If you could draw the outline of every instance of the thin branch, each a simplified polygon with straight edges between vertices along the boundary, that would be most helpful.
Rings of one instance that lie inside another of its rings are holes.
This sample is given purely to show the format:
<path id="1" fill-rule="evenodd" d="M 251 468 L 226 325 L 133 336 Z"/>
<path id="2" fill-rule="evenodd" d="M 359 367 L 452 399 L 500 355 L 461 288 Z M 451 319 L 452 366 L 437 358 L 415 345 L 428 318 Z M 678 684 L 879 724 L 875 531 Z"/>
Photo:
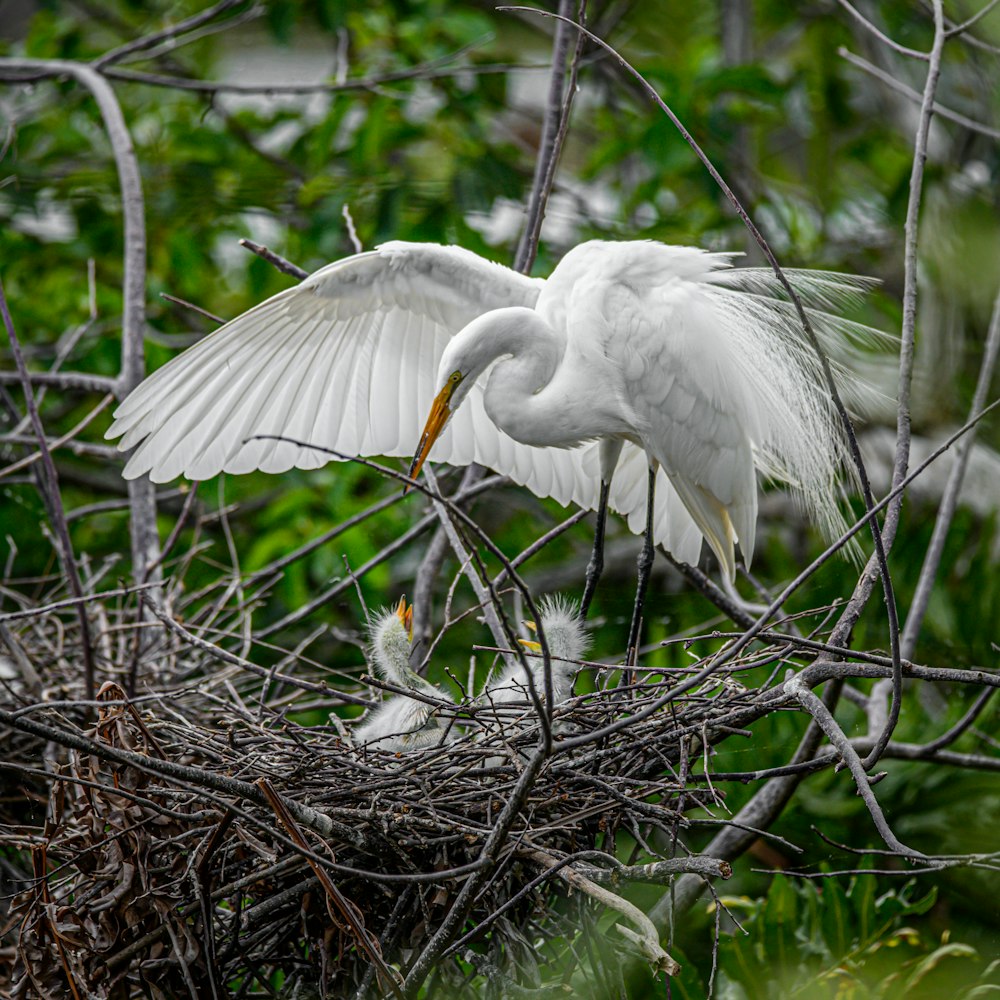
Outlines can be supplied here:
<path id="1" fill-rule="evenodd" d="M 840 57 L 914 102 L 919 104 L 922 100 L 921 94 L 894 77 L 890 74 L 861 57 L 842 47 L 837 50 Z M 1000 130 L 996 129 L 951 109 L 935 101 L 933 105 L 934 113 L 969 130 L 993 139 L 1000 139 Z"/>
<path id="2" fill-rule="evenodd" d="M 292 263 L 264 246 L 248 239 L 240 239 L 239 244 L 272 264 L 277 270 L 290 275 L 301 281 L 309 276 L 309 272 Z"/>
<path id="3" fill-rule="evenodd" d="M 363 252 L 364 248 L 362 243 L 358 235 L 354 220 L 350 210 L 349 204 L 345 201 L 341 209 L 341 215 L 344 220 L 347 233 L 350 242 L 354 253 L 359 254 Z"/>
<path id="4" fill-rule="evenodd" d="M 119 47 L 106 52 L 92 63 L 94 69 L 101 70 L 123 60 L 128 56 L 151 49 L 162 42 L 174 39 L 181 35 L 192 31 L 230 9 L 240 5 L 245 0 L 221 0 L 217 4 L 159 31 L 129 42 Z"/>
<path id="5" fill-rule="evenodd" d="M 511 560 L 511 565 L 517 567 L 523 564 L 570 528 L 581 521 L 591 512 L 587 508 L 582 508 L 566 518 L 537 539 Z M 494 589 L 501 586 L 508 576 L 504 567 L 493 580 Z"/>
<path id="6" fill-rule="evenodd" d="M 58 474 L 52 459 L 28 374 L 3 287 L 0 280 L 0 310 L 17 370 L 20 376 L 27 411 L 36 436 L 41 457 L 41 468 L 38 479 L 50 522 L 54 530 L 61 563 L 74 598 L 81 602 L 84 593 L 61 498 Z M 81 654 L 83 662 L 85 698 L 92 699 L 96 693 L 95 668 L 89 623 L 83 603 L 76 603 L 76 611 L 81 633 Z"/>
<path id="7" fill-rule="evenodd" d="M 119 588 L 92 594 L 86 594 L 53 602 L 39 606 L 12 612 L 7 612 L 0 614 L 0 622 L 4 622 L 39 617 L 64 608 L 74 608 L 82 604 L 127 596 L 155 586 L 154 584 L 146 584 Z"/>
<path id="8" fill-rule="evenodd" d="M 411 80 L 429 80 L 453 77 L 466 74 L 477 75 L 506 74 L 511 72 L 546 68 L 539 65 L 527 63 L 489 64 L 468 64 L 438 68 L 442 58 L 418 67 L 340 81 L 293 84 L 263 84 L 197 80 L 184 77 L 121 69 L 107 69 L 103 71 L 105 76 L 127 82 L 213 95 L 226 93 L 276 95 L 301 95 L 317 93 L 344 93 L 371 90 L 393 83 Z"/>
<path id="9" fill-rule="evenodd" d="M 220 325 L 226 323 L 225 319 L 204 309 L 203 308 L 185 300 L 165 292 L 161 292 L 160 297 L 172 303 L 195 312 L 200 315 Z"/>
<path id="10" fill-rule="evenodd" d="M 949 38 L 963 34 L 971 28 L 982 19 L 990 14 L 997 6 L 1000 0 L 988 0 L 988 2 L 978 11 L 963 22 L 951 25 L 946 32 L 946 37 Z"/>
<path id="11" fill-rule="evenodd" d="M 115 380 L 105 376 L 74 372 L 28 372 L 28 378 L 33 385 L 54 386 L 61 389 L 74 389 L 88 392 L 103 393 L 116 391 L 117 384 Z M 0 371 L 0 384 L 20 384 L 20 378 L 16 372 Z"/>
<path id="12" fill-rule="evenodd" d="M 144 375 L 143 342 L 146 246 L 141 179 L 130 136 L 119 104 L 108 82 L 92 66 L 68 60 L 48 59 L 0 58 L 0 70 L 34 72 L 43 77 L 70 76 L 90 92 L 98 105 L 113 152 L 121 189 L 124 223 L 124 235 L 123 334 L 121 372 L 117 386 L 119 398 L 135 387 Z"/>
<path id="13" fill-rule="evenodd" d="M 891 676 L 891 666 L 881 666 L 873 664 L 847 664 L 822 659 L 804 669 L 799 675 L 807 685 L 814 686 L 831 679 L 856 678 L 887 678 Z M 1000 688 L 1000 674 L 983 669 L 971 669 L 932 667 L 913 665 L 907 669 L 907 675 L 913 679 L 944 683 L 953 683 L 983 685 L 993 688 Z"/>
<path id="14" fill-rule="evenodd" d="M 949 476 L 936 517 L 934 527 L 904 627 L 901 643 L 901 655 L 906 658 L 912 657 L 931 596 L 949 530 L 958 502 L 968 462 L 977 431 L 973 427 L 957 446 Z M 983 408 L 989 391 L 1000 347 L 1000 291 L 994 304 L 982 360 L 970 410 L 973 415 Z"/>
<path id="15" fill-rule="evenodd" d="M 8 650 L 9 654 L 16 664 L 20 672 L 21 678 L 28 689 L 33 692 L 40 692 L 42 685 L 41 677 L 23 648 L 17 637 L 10 630 L 4 622 L 0 619 L 0 640 Z"/>
<path id="16" fill-rule="evenodd" d="M 557 30 L 554 38 L 548 98 L 543 116 L 542 129 L 523 234 L 515 257 L 515 269 L 528 275 L 535 260 L 538 236 L 567 128 L 574 96 L 579 50 L 578 46 L 571 65 L 572 86 L 565 88 L 566 58 L 569 48 L 569 31 Z M 448 540 L 442 527 L 436 531 L 429 544 L 417 572 L 414 605 L 414 658 L 421 658 L 431 632 L 430 618 L 432 590 L 446 553 Z M 463 474 L 459 491 L 467 491 L 485 475 L 485 469 L 474 463 Z M 560 9 L 570 11 L 570 0 L 560 0 Z"/>
<path id="17" fill-rule="evenodd" d="M 373 938 L 365 926 L 359 910 L 340 890 L 332 881 L 324 868 L 309 858 L 309 863 L 327 894 L 328 903 L 338 911 L 330 914 L 336 924 L 338 914 L 351 930 L 355 944 L 362 950 L 375 965 L 380 975 L 380 982 L 388 983 L 391 993 L 401 998 L 398 973 L 388 967 L 382 957 L 378 941 Z M 286 802 L 268 779 L 262 777 L 254 783 L 264 794 L 276 816 L 292 840 L 303 850 L 308 851 L 309 845 L 304 835 L 295 822 Z"/>
<path id="18" fill-rule="evenodd" d="M 413 608 L 413 641 L 411 649 L 411 662 L 418 663 L 422 661 L 433 632 L 433 600 L 436 581 L 450 547 L 444 528 L 439 523 L 421 558 L 415 574 Z M 468 485 L 474 485 L 482 480 L 484 473 L 474 464 L 465 470 L 456 496 Z"/>
<path id="19" fill-rule="evenodd" d="M 538 241 L 553 180 L 568 128 L 571 107 L 574 96 L 583 36 L 578 34 L 578 42 L 572 61 L 569 80 L 567 85 L 565 67 L 570 45 L 570 32 L 562 25 L 557 25 L 553 46 L 552 67 L 538 155 L 535 162 L 535 172 L 527 209 L 527 219 L 515 257 L 514 269 L 525 274 L 529 273 L 537 253 Z M 572 0 L 559 0 L 559 14 L 568 19 L 572 7 Z"/>
<path id="20" fill-rule="evenodd" d="M 668 118 L 691 148 L 732 206 L 757 243 L 796 310 L 801 325 L 820 363 L 829 394 L 842 423 L 861 487 L 875 549 L 875 556 L 885 598 L 891 652 L 895 663 L 899 662 L 899 631 L 896 604 L 881 532 L 873 516 L 876 507 L 869 479 L 851 419 L 839 393 L 830 363 L 820 344 L 800 298 L 786 276 L 769 245 L 735 194 L 698 143 L 652 85 L 612 46 L 582 26 L 560 15 L 533 8 L 499 7 L 498 10 L 526 10 L 543 17 L 552 18 L 570 24 L 615 58 L 619 63 L 640 85 L 645 93 Z M 783 596 L 777 606 L 784 602 Z"/>
<path id="21" fill-rule="evenodd" d="M 117 398 L 122 398 L 138 385 L 145 375 L 144 349 L 146 240 L 143 199 L 140 172 L 129 132 L 118 101 L 108 81 L 93 66 L 68 60 L 7 58 L 0 60 L 0 70 L 35 72 L 46 77 L 68 75 L 89 91 L 98 105 L 115 160 L 121 193 L 123 217 L 123 302 L 121 368 L 115 387 Z M 128 491 L 131 507 L 130 527 L 133 568 L 137 577 L 144 578 L 148 568 L 159 562 L 159 541 L 156 524 L 155 489 L 147 477 L 128 481 Z"/>
<path id="22" fill-rule="evenodd" d="M 563 865 L 551 854 L 536 848 L 523 848 L 518 852 L 527 857 L 540 867 L 556 874 L 571 886 L 619 913 L 637 927 L 637 931 L 618 925 L 618 931 L 638 947 L 645 960 L 657 971 L 672 976 L 680 972 L 680 966 L 660 945 L 658 932 L 649 917 L 634 905 L 616 894 L 599 886 L 573 866 Z"/>
<path id="23" fill-rule="evenodd" d="M 168 611 L 156 605 L 151 605 L 152 612 L 167 628 L 185 640 L 189 645 L 202 651 L 222 662 L 227 663 L 269 681 L 275 681 L 304 690 L 322 694 L 345 704 L 369 704 L 368 699 L 337 690 L 325 683 L 316 683 L 261 667 L 254 663 L 198 636 L 187 629 L 173 618 Z"/>
<path id="24" fill-rule="evenodd" d="M 932 754 L 954 742 L 972 725 L 994 693 L 994 689 L 986 688 L 980 694 L 966 713 L 956 724 L 940 736 L 926 744 L 922 745 L 921 750 L 928 754 Z M 1000 759 L 996 764 L 1000 767 Z"/>
<path id="25" fill-rule="evenodd" d="M 858 754 L 820 698 L 807 688 L 797 676 L 784 683 L 786 690 L 793 695 L 823 730 L 827 737 L 836 748 L 852 773 L 858 790 L 882 839 L 890 849 L 907 858 L 924 861 L 927 856 L 908 847 L 896 838 L 888 824 L 873 792 L 868 774 Z"/>
<path id="26" fill-rule="evenodd" d="M 797 790 L 803 775 L 773 778 L 761 789 L 729 820 L 703 850 L 705 855 L 731 861 L 742 855 L 759 836 L 773 824 Z M 699 875 L 683 875 L 669 893 L 664 893 L 650 912 L 651 919 L 662 929 L 669 927 L 674 916 L 687 910 L 705 890 L 706 883 Z M 810 722 L 792 758 L 793 765 L 810 760 L 821 742 L 823 730 L 814 722 Z"/>
<path id="27" fill-rule="evenodd" d="M 71 441 L 103 411 L 114 397 L 109 394 L 104 397 L 99 404 L 88 412 L 76 425 L 63 435 L 49 442 L 46 438 L 45 444 L 50 452 L 56 450 Z M 0 479 L 19 471 L 43 459 L 43 454 L 40 450 L 0 469 Z"/>
<path id="28" fill-rule="evenodd" d="M 906 476 L 909 461 L 911 438 L 911 419 L 910 402 L 913 374 L 917 295 L 917 248 L 924 168 L 935 94 L 940 73 L 945 37 L 942 0 L 933 0 L 935 32 L 928 67 L 914 148 L 904 233 L 904 269 L 903 318 L 900 342 L 899 375 L 897 389 L 897 437 L 892 482 L 895 490 Z M 888 720 L 874 747 L 863 762 L 866 771 L 873 768 L 892 736 L 900 714 L 902 699 L 902 677 L 898 636 L 893 629 L 893 660 L 892 699 Z M 882 532 L 887 547 L 891 548 L 899 521 L 904 495 L 901 490 L 886 509 Z"/>
<path id="29" fill-rule="evenodd" d="M 674 858 L 639 865 L 624 865 L 616 861 L 608 867 L 586 866 L 578 863 L 573 866 L 580 874 L 594 882 L 615 885 L 631 882 L 642 883 L 667 884 L 679 874 L 689 873 L 703 877 L 729 879 L 732 875 L 732 868 L 728 861 L 704 855 Z M 609 856 L 609 861 L 615 860 Z"/>
<path id="30" fill-rule="evenodd" d="M 230 776 L 121 748 L 0 709 L 0 724 L 84 753 L 121 765 L 132 766 L 146 773 L 261 805 L 269 805 L 261 789 L 253 784 Z M 367 834 L 301 802 L 285 799 L 285 806 L 298 822 L 324 837 L 334 836 L 346 843 L 363 849 L 369 846 Z M 416 873 L 399 875 L 362 870 L 339 864 L 299 846 L 272 828 L 265 828 L 271 836 L 339 875 L 358 876 L 385 882 L 436 881 L 441 873 Z M 480 861 L 450 872 L 455 876 L 479 874 L 483 869 Z M 228 807 L 260 826 L 260 821 L 240 811 L 234 804 L 226 803 Z"/>
<path id="31" fill-rule="evenodd" d="M 705 573 L 697 567 L 683 562 L 662 546 L 658 546 L 658 551 L 688 582 L 695 590 L 718 608 L 735 623 L 745 628 L 753 627 L 755 619 L 748 611 L 738 605 Z"/>
<path id="32" fill-rule="evenodd" d="M 472 557 L 466 549 L 450 516 L 449 509 L 444 503 L 432 495 L 431 502 L 450 544 L 461 569 L 473 590 L 477 602 L 483 613 L 485 622 L 498 646 L 504 646 L 510 637 L 504 628 L 497 613 L 497 605 L 492 596 L 495 590 L 489 582 L 479 578 L 472 564 Z M 436 495 L 441 494 L 435 473 L 429 468 L 426 475 L 427 482 Z M 549 689 L 548 713 L 551 714 L 551 690 Z M 507 656 L 504 661 L 510 664 L 511 658 Z M 531 674 L 529 669 L 528 676 L 530 682 Z"/>
<path id="33" fill-rule="evenodd" d="M 530 756 L 511 793 L 497 817 L 480 851 L 479 860 L 483 865 L 466 880 L 441 923 L 411 967 L 404 982 L 404 995 L 415 999 L 421 986 L 447 945 L 466 919 L 480 890 L 495 868 L 502 847 L 527 800 L 536 778 L 547 758 L 544 747 L 539 746 Z M 4 716 L 0 712 L 0 722 Z"/>
<path id="34" fill-rule="evenodd" d="M 394 492 L 294 550 L 250 574 L 247 578 L 248 582 L 253 582 L 281 572 L 290 565 L 370 518 L 404 499 L 402 493 Z M 487 479 L 478 482 L 468 489 L 457 491 L 450 499 L 455 503 L 464 502 L 507 481 L 505 476 L 492 476 Z M 431 523 L 432 518 L 427 518 L 427 524 Z M 355 575 L 364 574 L 360 569 Z"/>
<path id="35" fill-rule="evenodd" d="M 845 10 L 867 31 L 881 42 L 893 50 L 908 57 L 924 61 L 929 59 L 928 53 L 901 45 L 881 30 L 868 18 L 864 15 L 848 0 L 838 0 L 839 5 Z"/>
<path id="36" fill-rule="evenodd" d="M 551 736 L 544 715 L 541 741 L 525 766 L 482 848 L 480 858 L 492 863 L 470 877 L 439 926 L 410 969 L 403 984 L 407 997 L 414 997 L 446 947 L 461 927 L 472 907 L 480 889 L 494 868 L 499 851 L 528 797 L 537 775 L 552 750 Z M 554 41 L 549 101 L 544 118 L 539 160 L 536 166 L 533 194 L 531 198 L 526 230 L 540 227 L 545 201 L 544 185 L 551 183 L 554 172 L 544 160 L 558 155 L 558 137 L 563 119 L 570 112 L 572 92 L 562 97 L 566 55 L 569 44 L 569 33 L 565 24 L 559 24 Z M 518 266 L 527 274 L 535 258 L 530 239 L 518 253 Z M 551 678 L 546 640 L 539 631 L 547 666 L 546 678 L 549 697 L 546 712 L 551 712 Z M 466 471 L 462 484 L 466 488 L 485 473 L 475 466 Z M 507 563 L 511 579 L 521 587 L 516 571 Z M 525 597 L 538 623 L 530 593 L 524 588 Z M 560 0 L 560 9 L 570 10 L 570 0 Z M 464 516 L 454 504 L 448 506 L 458 516 Z M 527 677 L 532 674 L 525 665 Z"/>

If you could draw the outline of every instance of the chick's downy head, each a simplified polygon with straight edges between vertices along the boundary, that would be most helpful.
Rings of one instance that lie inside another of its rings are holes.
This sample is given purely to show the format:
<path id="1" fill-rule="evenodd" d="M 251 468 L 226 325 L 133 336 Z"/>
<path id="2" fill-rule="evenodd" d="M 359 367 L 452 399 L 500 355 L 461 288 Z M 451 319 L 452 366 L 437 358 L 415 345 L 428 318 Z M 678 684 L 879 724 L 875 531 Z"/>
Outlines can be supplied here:
<path id="1" fill-rule="evenodd" d="M 412 606 L 407 607 L 405 597 L 401 597 L 396 607 L 391 609 L 382 609 L 370 623 L 371 657 L 377 672 L 383 679 L 399 684 L 405 684 L 410 673 L 409 661 L 412 635 Z"/>
<path id="2" fill-rule="evenodd" d="M 556 659 L 574 661 L 581 659 L 588 649 L 590 642 L 589 636 L 579 618 L 576 604 L 560 595 L 543 597 L 539 603 L 541 623 L 547 642 L 550 655 Z M 540 643 L 526 641 L 523 643 L 533 649 L 537 646 L 540 652 Z M 525 622 L 532 631 L 537 632 L 537 625 L 533 622 Z"/>

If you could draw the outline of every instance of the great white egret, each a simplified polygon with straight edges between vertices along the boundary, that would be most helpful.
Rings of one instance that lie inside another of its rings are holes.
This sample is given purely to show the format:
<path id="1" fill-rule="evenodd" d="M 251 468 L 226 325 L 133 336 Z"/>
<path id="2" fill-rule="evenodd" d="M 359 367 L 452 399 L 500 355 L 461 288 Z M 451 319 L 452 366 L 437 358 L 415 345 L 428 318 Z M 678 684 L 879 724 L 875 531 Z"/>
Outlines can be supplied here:
<path id="1" fill-rule="evenodd" d="M 589 645 L 589 639 L 582 625 L 577 607 L 564 599 L 544 597 L 539 603 L 539 614 L 549 653 L 551 682 L 554 706 L 561 704 L 571 696 L 574 678 L 578 663 Z M 523 665 L 518 661 L 512 662 L 485 686 L 480 700 L 492 705 L 531 702 L 529 684 L 533 684 L 538 697 L 543 699 L 545 691 L 543 658 L 536 656 L 527 661 L 531 676 L 530 682 Z M 536 641 L 520 640 L 531 652 L 541 653 L 541 645 Z M 536 632 L 536 623 L 526 622 L 529 628 Z"/>
<path id="2" fill-rule="evenodd" d="M 815 359 L 770 271 L 733 268 L 732 255 L 657 243 L 590 241 L 568 252 L 546 280 L 529 278 L 457 247 L 397 242 L 335 262 L 228 323 L 148 378 L 119 406 L 107 435 L 134 452 L 124 468 L 126 479 L 148 473 L 154 482 L 236 473 L 320 467 L 332 458 L 323 448 L 345 455 L 404 455 L 456 464 L 482 463 L 546 498 L 624 514 L 633 531 L 648 527 L 644 556 L 648 565 L 654 540 L 683 561 L 696 562 L 704 536 L 730 580 L 735 574 L 735 542 L 749 564 L 754 548 L 758 474 L 787 483 L 829 535 L 843 528 L 836 483 L 844 452 L 843 435 Z M 858 328 L 827 315 L 840 301 L 866 285 L 859 278 L 801 270 L 790 275 L 827 344 L 834 348 Z M 600 567 L 600 547 L 595 545 L 581 612 L 586 613 Z M 431 415 L 418 448 L 418 429 L 429 410 Z M 842 371 L 848 391 L 855 382 Z"/>
<path id="3" fill-rule="evenodd" d="M 403 752 L 439 745 L 448 738 L 448 728 L 434 713 L 433 704 L 402 694 L 394 694 L 352 731 L 355 744 L 390 752 Z M 379 613 L 373 621 L 370 629 L 372 662 L 381 678 L 399 687 L 439 700 L 453 701 L 448 694 L 413 671 L 409 665 L 412 625 L 412 607 L 406 607 L 405 598 L 401 598 L 396 607 Z"/>

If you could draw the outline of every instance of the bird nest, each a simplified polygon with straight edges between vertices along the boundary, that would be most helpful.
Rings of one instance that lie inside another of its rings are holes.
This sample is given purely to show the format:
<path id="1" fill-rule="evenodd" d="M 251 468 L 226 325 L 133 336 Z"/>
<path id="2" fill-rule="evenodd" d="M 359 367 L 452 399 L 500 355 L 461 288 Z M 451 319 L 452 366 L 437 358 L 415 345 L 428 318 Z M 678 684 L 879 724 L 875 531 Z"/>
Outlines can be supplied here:
<path id="1" fill-rule="evenodd" d="M 234 983 L 312 982 L 335 996 L 404 993 L 408 975 L 430 954 L 436 978 L 457 996 L 476 975 L 498 982 L 538 982 L 538 938 L 572 940 L 600 904 L 618 909 L 626 947 L 654 966 L 669 970 L 673 963 L 622 897 L 601 887 L 616 882 L 623 837 L 649 858 L 667 858 L 690 809 L 719 799 L 694 763 L 746 707 L 747 692 L 732 683 L 697 686 L 664 706 L 659 703 L 689 673 L 638 674 L 631 688 L 610 684 L 619 675 L 597 665 L 592 692 L 573 697 L 549 716 L 536 700 L 493 707 L 473 699 L 433 706 L 444 732 L 439 745 L 406 753 L 356 746 L 333 710 L 366 695 L 263 669 L 196 638 L 167 617 L 145 624 L 147 649 L 170 647 L 170 680 L 129 698 L 118 682 L 105 683 L 96 702 L 82 705 L 74 668 L 30 705 L 16 685 L 4 684 L 6 768 L 18 774 L 21 792 L 2 805 L 8 845 L 30 856 L 35 878 L 23 881 L 6 914 L 3 959 L 16 984 L 12 996 L 64 996 L 70 983 L 79 996 L 198 995 L 192 984 L 214 983 L 219 996 Z M 31 661 L 78 665 L 73 618 L 64 611 L 39 611 L 4 636 Z M 110 635 L 136 615 L 119 607 L 116 623 L 101 604 L 90 611 Z M 299 702 L 330 721 L 306 726 L 289 719 Z M 699 858 L 661 862 L 672 872 L 699 870 Z M 126 678 L 132 656 L 107 671 Z M 435 943 L 453 913 L 447 948 Z"/>

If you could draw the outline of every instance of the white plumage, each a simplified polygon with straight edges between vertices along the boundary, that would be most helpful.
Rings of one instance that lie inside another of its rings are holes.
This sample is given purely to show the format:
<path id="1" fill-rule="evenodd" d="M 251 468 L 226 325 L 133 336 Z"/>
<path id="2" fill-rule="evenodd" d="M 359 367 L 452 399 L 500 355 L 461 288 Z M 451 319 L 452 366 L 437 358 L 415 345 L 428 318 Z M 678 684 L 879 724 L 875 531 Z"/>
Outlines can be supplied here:
<path id="1" fill-rule="evenodd" d="M 442 355 L 466 361 L 477 336 L 476 366 L 462 390 L 468 397 L 430 451 L 430 459 L 457 464 L 480 462 L 543 496 L 597 509 L 601 476 L 614 469 L 609 502 L 639 532 L 645 521 L 647 461 L 658 467 L 653 537 L 684 561 L 696 561 L 704 535 L 730 578 L 735 571 L 734 542 L 738 540 L 748 561 L 754 546 L 757 472 L 789 484 L 828 533 L 841 528 L 836 479 L 843 455 L 842 434 L 810 350 L 769 272 L 732 269 L 730 255 L 648 242 L 592 242 L 569 251 L 547 281 L 528 278 L 460 248 L 395 242 L 332 264 L 227 324 L 147 379 L 119 407 L 107 437 L 120 437 L 120 449 L 135 449 L 123 472 L 128 479 L 148 473 L 155 482 L 261 470 L 273 472 L 324 465 L 331 455 L 284 441 L 250 439 L 260 434 L 288 437 L 346 455 L 413 455 L 421 422 L 436 397 Z M 823 312 L 865 285 L 857 279 L 821 272 L 796 272 L 792 281 L 812 305 L 819 332 L 835 347 L 864 328 L 834 320 Z"/>
<path id="2" fill-rule="evenodd" d="M 436 746 L 449 739 L 448 727 L 434 714 L 434 705 L 402 694 L 395 694 L 374 710 L 353 731 L 354 744 L 389 752 L 402 752 Z M 385 680 L 395 685 L 441 701 L 452 701 L 451 696 L 416 673 L 408 666 L 411 644 L 412 608 L 407 608 L 402 598 L 395 609 L 381 611 L 371 624 L 371 657 L 377 673 Z"/>

